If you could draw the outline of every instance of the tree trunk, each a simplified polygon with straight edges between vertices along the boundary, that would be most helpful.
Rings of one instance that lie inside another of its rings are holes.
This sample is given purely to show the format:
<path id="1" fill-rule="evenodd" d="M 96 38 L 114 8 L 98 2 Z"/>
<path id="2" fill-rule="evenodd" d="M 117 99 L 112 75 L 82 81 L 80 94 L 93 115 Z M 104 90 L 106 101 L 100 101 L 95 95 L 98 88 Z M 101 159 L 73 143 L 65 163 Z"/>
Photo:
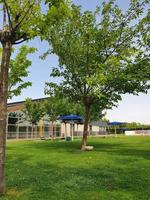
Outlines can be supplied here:
<path id="1" fill-rule="evenodd" d="M 37 140 L 38 136 L 37 125 L 37 124 L 35 126 L 35 137 Z"/>
<path id="2" fill-rule="evenodd" d="M 54 122 L 52 120 L 52 142 L 54 139 Z"/>
<path id="3" fill-rule="evenodd" d="M 4 171 L 5 163 L 5 153 L 6 135 L 6 128 L 7 110 L 7 100 L 8 82 L 8 74 L 9 64 L 11 53 L 11 51 L 12 43 L 7 41 L 3 43 L 2 59 L 0 69 L 0 194 L 4 194 L 5 190 L 5 175 Z"/>
<path id="4" fill-rule="evenodd" d="M 31 130 L 31 139 L 33 139 L 34 133 L 34 125 L 32 123 Z"/>
<path id="5" fill-rule="evenodd" d="M 90 115 L 90 106 L 88 105 L 86 106 L 85 107 L 85 115 L 84 124 L 83 135 L 82 142 L 82 146 L 87 146 L 87 142 L 88 130 L 89 121 Z"/>

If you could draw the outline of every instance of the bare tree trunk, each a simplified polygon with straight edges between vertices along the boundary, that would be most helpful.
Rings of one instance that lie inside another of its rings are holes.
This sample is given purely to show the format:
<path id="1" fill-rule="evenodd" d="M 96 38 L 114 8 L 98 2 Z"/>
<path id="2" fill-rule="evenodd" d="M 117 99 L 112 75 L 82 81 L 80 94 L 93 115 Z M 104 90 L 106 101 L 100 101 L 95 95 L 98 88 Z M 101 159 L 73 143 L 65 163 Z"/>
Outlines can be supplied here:
<path id="1" fill-rule="evenodd" d="M 82 142 L 82 146 L 87 146 L 87 142 L 88 130 L 89 121 L 90 115 L 90 106 L 86 105 L 85 110 L 85 115 L 84 124 L 83 135 Z"/>
<path id="2" fill-rule="evenodd" d="M 0 194 L 4 194 L 5 192 L 5 174 L 4 170 L 5 166 L 5 153 L 6 135 L 6 128 L 7 110 L 7 100 L 8 82 L 8 74 L 9 64 L 11 53 L 11 49 L 12 45 L 11 42 L 7 41 L 3 43 L 3 47 L 2 58 L 0 69 Z"/>

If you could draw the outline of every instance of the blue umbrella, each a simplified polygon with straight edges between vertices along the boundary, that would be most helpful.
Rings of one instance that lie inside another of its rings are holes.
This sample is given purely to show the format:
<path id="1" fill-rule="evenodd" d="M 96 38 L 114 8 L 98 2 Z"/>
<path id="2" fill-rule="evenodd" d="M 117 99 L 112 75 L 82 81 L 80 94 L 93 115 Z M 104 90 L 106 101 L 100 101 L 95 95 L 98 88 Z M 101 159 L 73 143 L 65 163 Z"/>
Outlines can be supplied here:
<path id="1" fill-rule="evenodd" d="M 124 122 L 119 122 L 115 121 L 113 122 L 109 122 L 108 125 L 113 126 L 118 126 L 124 124 Z"/>
<path id="2" fill-rule="evenodd" d="M 64 121 L 77 121 L 82 122 L 83 121 L 83 117 L 76 115 L 64 115 L 62 116 L 61 116 L 57 119 Z"/>

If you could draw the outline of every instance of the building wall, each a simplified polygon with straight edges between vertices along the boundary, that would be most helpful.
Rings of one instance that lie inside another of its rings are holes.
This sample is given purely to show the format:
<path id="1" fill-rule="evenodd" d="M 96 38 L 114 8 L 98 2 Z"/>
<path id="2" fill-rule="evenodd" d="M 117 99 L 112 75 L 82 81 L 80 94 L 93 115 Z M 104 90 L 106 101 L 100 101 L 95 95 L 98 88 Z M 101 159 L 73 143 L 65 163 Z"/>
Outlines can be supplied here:
<path id="1" fill-rule="evenodd" d="M 67 123 L 66 124 L 62 123 L 61 126 L 61 136 L 64 137 L 70 137 L 72 134 L 72 132 L 74 136 L 81 136 L 83 135 L 83 131 L 84 125 L 82 124 L 74 124 L 74 125 Z M 106 128 L 104 127 L 93 126 L 89 125 L 88 131 L 89 129 L 89 135 L 93 135 L 106 134 Z"/>
<path id="2" fill-rule="evenodd" d="M 24 103 L 20 103 L 22 104 L 12 104 L 7 106 L 7 112 L 15 112 L 19 110 L 22 110 L 24 107 Z"/>
<path id="3" fill-rule="evenodd" d="M 35 135 L 39 137 L 48 137 L 53 135 L 56 137 L 60 136 L 61 137 L 67 137 L 72 136 L 72 133 L 75 136 L 82 136 L 83 134 L 83 124 L 72 124 L 66 123 L 66 124 L 58 122 L 54 123 L 54 127 L 53 128 L 51 122 L 48 121 L 48 117 L 47 116 L 43 116 L 45 117 L 41 120 L 39 122 L 35 128 Z M 25 138 L 31 137 L 31 124 L 29 121 L 25 120 L 18 124 L 14 125 L 8 125 L 7 129 L 9 133 L 10 130 L 12 130 L 12 132 L 10 132 L 10 138 L 12 133 L 13 137 L 18 137 L 19 131 L 23 131 L 21 132 L 22 136 L 20 137 L 27 137 Z M 24 102 L 20 102 L 18 103 L 14 103 L 8 104 L 8 105 L 7 109 L 8 113 L 19 113 L 23 112 L 21 111 L 24 107 Z M 89 125 L 89 134 L 94 135 L 102 134 L 106 134 L 106 128 L 104 127 L 100 128 L 97 124 L 92 124 L 94 125 Z"/>
<path id="4" fill-rule="evenodd" d="M 150 135 L 150 130 L 134 130 L 132 131 L 125 131 L 125 135 L 129 136 L 140 135 Z"/>

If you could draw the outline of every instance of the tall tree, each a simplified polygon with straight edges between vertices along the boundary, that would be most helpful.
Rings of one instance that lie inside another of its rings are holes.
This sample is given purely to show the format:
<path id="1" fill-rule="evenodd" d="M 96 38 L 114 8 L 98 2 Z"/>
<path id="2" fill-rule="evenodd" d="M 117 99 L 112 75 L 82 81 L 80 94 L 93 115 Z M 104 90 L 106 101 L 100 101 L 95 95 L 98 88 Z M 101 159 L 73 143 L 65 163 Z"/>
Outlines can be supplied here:
<path id="1" fill-rule="evenodd" d="M 51 76 L 54 77 L 61 77 L 60 84 L 47 83 L 47 90 L 51 90 L 60 91 L 71 100 L 75 101 L 79 101 L 83 104 L 85 109 L 84 114 L 84 125 L 82 146 L 87 145 L 88 125 L 92 109 L 96 107 L 100 110 L 108 109 L 116 105 L 119 100 L 121 100 L 121 94 L 129 93 L 136 94 L 140 92 L 146 92 L 149 88 L 150 67 L 148 47 L 149 48 L 148 38 L 149 32 L 149 21 L 150 13 L 145 8 L 146 4 L 150 2 L 149 0 L 131 0 L 130 2 L 129 9 L 125 12 L 120 9 L 115 3 L 115 0 L 111 0 L 108 2 L 103 2 L 101 8 L 97 7 L 95 13 L 88 11 L 82 13 L 80 7 L 72 6 L 72 15 L 67 18 L 62 24 L 55 23 L 53 27 L 48 28 L 46 37 L 49 43 L 53 48 L 48 50 L 45 54 L 45 56 L 51 53 L 57 54 L 59 58 L 59 67 L 53 69 Z"/>
<path id="2" fill-rule="evenodd" d="M 5 155 L 6 125 L 7 103 L 8 79 L 8 75 L 10 59 L 12 50 L 12 46 L 23 42 L 27 40 L 28 39 L 33 38 L 36 34 L 35 30 L 37 25 L 37 23 L 41 18 L 40 5 L 40 1 L 37 0 L 33 1 L 33 0 L 29 2 L 28 0 L 21 1 L 1 0 L 0 4 L 3 8 L 3 26 L 1 30 L 0 31 L 0 41 L 2 45 L 2 56 L 0 70 L 0 125 L 0 194 L 3 194 L 5 190 L 5 180 L 4 171 Z M 28 21 L 28 23 L 25 22 Z"/>
<path id="3" fill-rule="evenodd" d="M 41 12 L 41 3 L 44 2 L 48 5 L 46 11 L 47 9 L 47 16 L 49 17 L 49 21 L 55 21 L 51 19 L 57 15 L 57 11 L 59 11 L 59 16 L 63 11 L 62 17 L 65 12 L 63 12 L 66 4 L 65 5 L 65 0 L 57 0 L 59 1 L 48 0 L 44 1 L 40 0 L 15 0 L 17 1 L 11 0 L 0 0 L 0 5 L 1 13 L 3 16 L 3 24 L 1 29 L 0 27 L 0 42 L 2 46 L 2 56 L 0 68 L 0 194 L 3 194 L 5 190 L 5 180 L 4 169 L 5 157 L 6 123 L 7 105 L 8 79 L 8 75 L 10 59 L 12 50 L 12 46 L 15 45 L 20 44 L 27 40 L 32 39 L 42 33 L 41 24 L 43 29 L 45 25 L 45 21 L 43 20 L 43 16 Z M 40 24 L 40 29 L 39 27 Z"/>

